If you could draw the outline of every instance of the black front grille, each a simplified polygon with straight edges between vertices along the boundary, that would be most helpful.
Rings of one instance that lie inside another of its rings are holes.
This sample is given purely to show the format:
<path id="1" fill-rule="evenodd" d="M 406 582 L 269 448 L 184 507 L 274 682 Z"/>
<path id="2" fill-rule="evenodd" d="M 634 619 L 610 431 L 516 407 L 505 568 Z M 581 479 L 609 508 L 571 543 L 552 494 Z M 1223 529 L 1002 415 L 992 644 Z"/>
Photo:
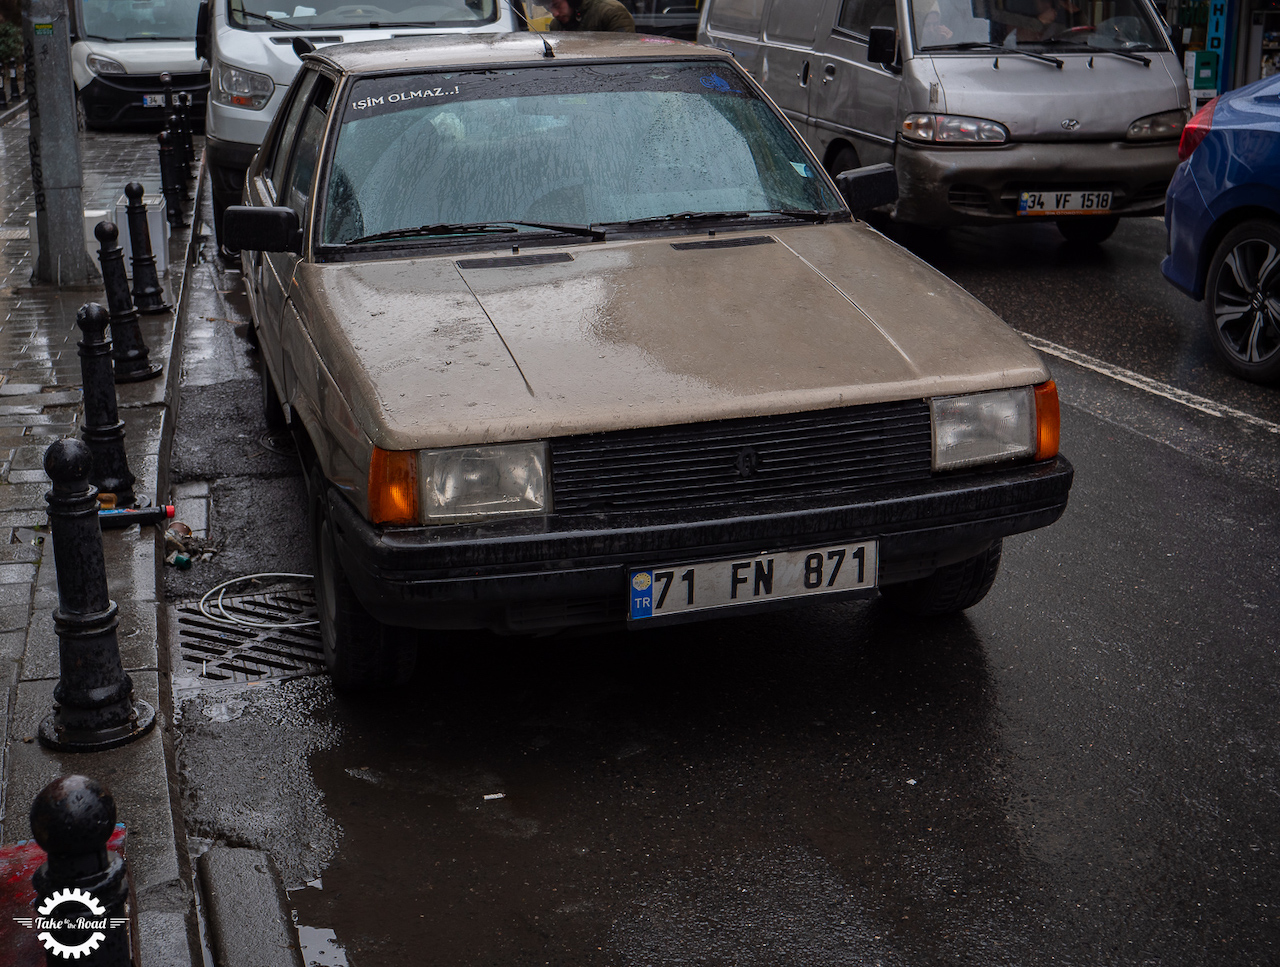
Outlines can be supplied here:
<path id="1" fill-rule="evenodd" d="M 984 214 L 988 213 L 990 207 L 987 192 L 982 187 L 974 185 L 957 184 L 950 187 L 948 194 L 948 202 L 957 209 Z"/>
<path id="2" fill-rule="evenodd" d="M 131 75 L 127 74 L 106 74 L 100 76 L 104 82 L 118 88 L 155 93 L 162 93 L 163 89 L 158 74 Z M 175 94 L 180 92 L 208 88 L 209 84 L 208 72 L 196 72 L 194 73 L 176 73 L 172 75 L 171 87 Z"/>
<path id="3" fill-rule="evenodd" d="M 931 463 L 930 409 L 922 399 L 818 411 L 566 437 L 550 441 L 554 508 L 559 515 L 666 510 L 733 505 L 754 501 L 846 495 L 875 486 L 929 478 Z"/>

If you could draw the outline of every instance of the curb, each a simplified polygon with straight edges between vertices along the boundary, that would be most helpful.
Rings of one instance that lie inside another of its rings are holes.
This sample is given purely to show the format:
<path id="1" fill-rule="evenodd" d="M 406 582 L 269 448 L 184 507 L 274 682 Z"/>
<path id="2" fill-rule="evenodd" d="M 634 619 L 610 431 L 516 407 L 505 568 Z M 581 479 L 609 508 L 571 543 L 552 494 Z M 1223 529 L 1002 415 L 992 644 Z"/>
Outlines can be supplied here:
<path id="1" fill-rule="evenodd" d="M 277 868 L 266 851 L 216 846 L 203 853 L 197 862 L 209 937 L 215 967 L 305 967 L 297 932 L 292 922 Z"/>
<path id="2" fill-rule="evenodd" d="M 8 109 L 0 113 L 0 126 L 4 126 L 17 117 L 27 109 L 28 104 L 26 96 L 22 96 L 20 100 L 11 105 Z"/>

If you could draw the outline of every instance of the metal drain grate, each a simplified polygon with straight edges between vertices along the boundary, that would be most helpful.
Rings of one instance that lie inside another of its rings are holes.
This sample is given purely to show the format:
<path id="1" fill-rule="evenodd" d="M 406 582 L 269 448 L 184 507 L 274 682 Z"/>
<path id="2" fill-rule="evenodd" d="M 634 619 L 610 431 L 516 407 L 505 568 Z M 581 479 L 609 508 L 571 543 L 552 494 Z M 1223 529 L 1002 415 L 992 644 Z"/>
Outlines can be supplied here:
<path id="1" fill-rule="evenodd" d="M 296 628 L 252 627 L 228 624 L 211 620 L 200 611 L 198 600 L 177 604 L 178 646 L 182 664 L 194 677 L 213 682 L 249 682 L 269 678 L 283 678 L 320 672 L 325 668 L 318 626 Z M 226 595 L 220 600 L 223 612 L 253 622 L 291 622 L 316 619 L 314 593 L 309 587 L 251 594 Z M 215 603 L 211 601 L 207 606 L 216 613 Z"/>

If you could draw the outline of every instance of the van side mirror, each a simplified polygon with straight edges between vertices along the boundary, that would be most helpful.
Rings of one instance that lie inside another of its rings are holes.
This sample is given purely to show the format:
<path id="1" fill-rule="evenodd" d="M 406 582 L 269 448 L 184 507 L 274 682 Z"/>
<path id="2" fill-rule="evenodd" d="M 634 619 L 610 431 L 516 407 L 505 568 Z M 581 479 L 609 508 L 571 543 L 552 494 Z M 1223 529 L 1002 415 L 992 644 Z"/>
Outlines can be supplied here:
<path id="1" fill-rule="evenodd" d="M 883 26 L 871 26 L 869 30 L 869 37 L 867 51 L 867 62 L 876 64 L 889 65 L 896 63 L 898 56 L 897 51 L 898 41 L 896 28 Z"/>
<path id="2" fill-rule="evenodd" d="M 197 10 L 194 40 L 196 57 L 202 59 L 209 60 L 209 40 L 210 0 L 201 0 Z"/>
<path id="3" fill-rule="evenodd" d="M 879 207 L 895 203 L 900 195 L 895 167 L 891 164 L 881 163 L 853 169 L 837 174 L 835 179 L 837 186 L 853 213 L 859 216 Z"/>
<path id="4" fill-rule="evenodd" d="M 302 234 L 297 212 L 287 207 L 228 206 L 223 213 L 222 241 L 224 246 L 231 251 L 289 252 L 300 255 L 302 251 Z"/>

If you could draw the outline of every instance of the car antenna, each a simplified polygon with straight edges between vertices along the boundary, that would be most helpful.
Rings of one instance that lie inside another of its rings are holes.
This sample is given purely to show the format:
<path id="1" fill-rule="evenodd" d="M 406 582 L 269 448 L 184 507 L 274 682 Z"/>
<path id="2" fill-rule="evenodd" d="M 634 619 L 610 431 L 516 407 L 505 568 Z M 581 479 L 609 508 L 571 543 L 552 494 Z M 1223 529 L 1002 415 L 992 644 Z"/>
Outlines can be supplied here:
<path id="1" fill-rule="evenodd" d="M 554 49 L 545 36 L 541 37 L 544 47 L 544 57 L 554 59 L 555 57 Z"/>

